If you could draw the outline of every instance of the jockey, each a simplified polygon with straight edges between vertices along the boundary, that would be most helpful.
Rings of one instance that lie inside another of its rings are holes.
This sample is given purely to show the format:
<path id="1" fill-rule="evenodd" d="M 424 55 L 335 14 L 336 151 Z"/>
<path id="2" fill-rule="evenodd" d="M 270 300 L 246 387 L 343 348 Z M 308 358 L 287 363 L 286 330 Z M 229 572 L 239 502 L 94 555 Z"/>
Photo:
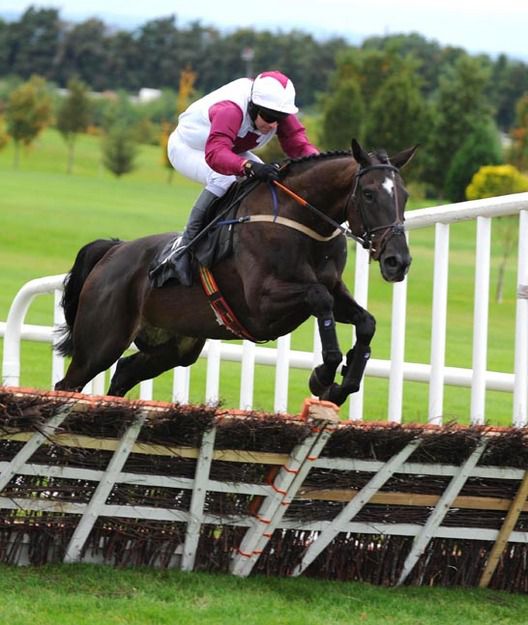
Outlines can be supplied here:
<path id="1" fill-rule="evenodd" d="M 205 186 L 191 211 L 188 222 L 182 236 L 165 249 L 149 274 L 154 286 L 160 286 L 170 277 L 176 277 L 183 286 L 192 285 L 190 258 L 185 248 L 206 224 L 208 210 L 214 201 L 225 194 L 237 176 L 244 176 L 268 182 L 279 178 L 276 166 L 265 163 L 249 150 L 265 145 L 276 134 L 283 150 L 290 159 L 319 153 L 317 148 L 308 141 L 305 129 L 296 116 L 298 109 L 295 104 L 295 90 L 291 80 L 279 71 L 269 71 L 259 74 L 255 79 L 243 78 L 232 81 L 191 104 L 179 117 L 177 126 L 170 136 L 168 143 L 168 156 L 173 167 L 184 176 L 201 183 Z"/>

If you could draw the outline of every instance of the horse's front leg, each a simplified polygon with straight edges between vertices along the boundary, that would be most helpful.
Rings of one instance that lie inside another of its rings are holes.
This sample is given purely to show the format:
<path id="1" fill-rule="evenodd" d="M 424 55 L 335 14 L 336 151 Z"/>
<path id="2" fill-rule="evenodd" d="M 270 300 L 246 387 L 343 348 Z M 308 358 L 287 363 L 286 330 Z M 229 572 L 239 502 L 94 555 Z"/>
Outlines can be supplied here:
<path id="1" fill-rule="evenodd" d="M 335 319 L 339 322 L 353 324 L 356 329 L 356 344 L 347 352 L 346 363 L 342 369 L 343 379 L 341 385 L 333 384 L 324 395 L 322 399 L 327 399 L 341 406 L 350 394 L 358 391 L 371 352 L 370 344 L 375 332 L 376 323 L 374 317 L 354 300 L 348 291 L 344 283 L 340 282 L 334 291 L 334 311 Z"/>
<path id="2" fill-rule="evenodd" d="M 334 382 L 336 371 L 342 360 L 343 356 L 338 343 L 334 314 L 334 299 L 326 287 L 320 284 L 309 285 L 306 294 L 306 303 L 310 310 L 312 315 L 317 318 L 319 333 L 321 339 L 323 363 L 315 368 L 310 376 L 309 387 L 313 394 L 319 397 L 323 397 Z"/>

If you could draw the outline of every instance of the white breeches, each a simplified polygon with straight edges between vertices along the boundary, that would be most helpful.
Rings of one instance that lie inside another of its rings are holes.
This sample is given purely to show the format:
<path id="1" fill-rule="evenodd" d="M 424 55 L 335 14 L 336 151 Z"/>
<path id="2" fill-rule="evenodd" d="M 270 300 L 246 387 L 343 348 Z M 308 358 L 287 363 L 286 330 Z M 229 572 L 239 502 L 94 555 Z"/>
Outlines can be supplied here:
<path id="1" fill-rule="evenodd" d="M 169 160 L 176 171 L 189 178 L 204 185 L 207 190 L 219 197 L 223 196 L 231 185 L 236 180 L 236 176 L 220 174 L 209 167 L 205 160 L 205 154 L 204 150 L 194 148 L 189 146 L 183 141 L 176 128 L 170 135 L 167 148 Z M 244 159 L 249 159 L 261 162 L 263 161 L 250 151 L 239 154 Z"/>

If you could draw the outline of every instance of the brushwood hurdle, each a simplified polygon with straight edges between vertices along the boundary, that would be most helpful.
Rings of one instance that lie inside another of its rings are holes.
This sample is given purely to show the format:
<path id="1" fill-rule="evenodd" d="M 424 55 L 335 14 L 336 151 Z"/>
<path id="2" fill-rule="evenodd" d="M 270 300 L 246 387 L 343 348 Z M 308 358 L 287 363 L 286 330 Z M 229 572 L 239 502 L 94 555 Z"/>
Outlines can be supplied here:
<path id="1" fill-rule="evenodd" d="M 415 229 L 435 225 L 431 353 L 430 363 L 405 362 L 407 280 L 393 286 L 390 360 L 370 360 L 366 374 L 389 379 L 388 421 L 382 423 L 362 422 L 363 392 L 353 396 L 347 416 L 330 403 L 307 399 L 300 415 L 287 414 L 289 368 L 310 369 L 321 360 L 316 331 L 312 352 L 291 350 L 290 337 L 281 337 L 276 348 L 208 341 L 202 355 L 208 359 L 205 404 L 189 405 L 189 370 L 175 369 L 172 403 L 155 402 L 153 381 L 142 383 L 138 402 L 104 396 L 104 377 L 93 380 L 82 394 L 19 389 L 21 340 L 54 342 L 54 328 L 62 323 L 60 301 L 63 276 L 51 276 L 25 284 L 14 300 L 0 334 L 4 337 L 0 415 L 0 561 L 12 564 L 96 562 L 124 566 L 142 565 L 229 573 L 243 577 L 254 574 L 357 580 L 386 585 L 406 584 L 476 586 L 528 592 L 528 434 L 526 430 L 528 397 L 528 193 L 411 212 L 406 222 L 409 237 Z M 513 372 L 488 371 L 487 354 L 491 220 L 505 215 L 519 215 L 519 232 Z M 446 367 L 447 291 L 450 223 L 476 219 L 475 293 L 472 368 Z M 448 384 L 471 388 L 471 427 L 442 425 L 444 385 Z M 419 381 L 429 385 L 428 424 L 401 424 L 403 381 Z M 273 415 L 252 411 L 254 363 L 276 366 Z M 224 359 L 241 362 L 240 408 L 219 408 L 219 374 Z M 513 396 L 512 428 L 484 426 L 486 390 L 500 390 Z M 24 322 L 32 300 L 42 293 L 54 293 L 54 326 L 29 325 Z M 358 247 L 356 254 L 354 297 L 367 306 L 369 257 Z M 63 376 L 64 360 L 52 356 L 51 385 Z"/>
<path id="2" fill-rule="evenodd" d="M 383 586 L 404 584 L 477 586 L 528 592 L 528 438 L 525 429 L 372 423 L 339 421 L 335 405 L 308 399 L 300 416 L 265 414 L 199 406 L 187 406 L 55 392 L 45 394 L 3 387 L 0 391 L 0 561 L 12 564 L 29 564 L 90 562 L 124 566 L 144 565 L 195 571 L 214 571 L 243 577 L 253 574 L 365 581 Z"/>
<path id="3" fill-rule="evenodd" d="M 434 226 L 435 235 L 430 354 L 429 362 L 419 363 L 405 361 L 405 340 L 407 329 L 407 279 L 393 286 L 390 337 L 390 359 L 372 358 L 367 364 L 366 377 L 388 378 L 387 421 L 402 422 L 403 391 L 405 382 L 419 382 L 429 385 L 429 396 L 427 410 L 429 423 L 442 424 L 445 385 L 471 388 L 470 422 L 482 425 L 486 420 L 485 407 L 487 391 L 499 391 L 510 394 L 512 407 L 512 424 L 519 427 L 528 424 L 528 192 L 506 196 L 412 211 L 407 214 L 406 229 L 412 247 L 413 231 Z M 290 369 L 310 370 L 321 361 L 321 347 L 315 323 L 312 351 L 302 351 L 291 349 L 291 336 L 280 337 L 276 347 L 257 346 L 245 340 L 242 344 L 212 340 L 207 341 L 201 356 L 208 359 L 204 402 L 215 405 L 221 399 L 220 376 L 222 362 L 234 361 L 240 362 L 240 409 L 252 409 L 255 379 L 255 365 L 275 366 L 273 411 L 287 412 Z M 490 371 L 487 366 L 488 318 L 490 282 L 491 228 L 493 219 L 513 215 L 519 216 L 516 292 L 515 335 L 511 347 L 514 363 L 512 371 Z M 57 275 L 33 280 L 23 286 L 13 301 L 6 322 L 0 324 L 0 333 L 4 338 L 2 369 L 3 385 L 19 387 L 21 367 L 21 340 L 43 341 L 52 344 L 54 340 L 54 329 L 63 322 L 62 312 L 59 306 L 64 275 Z M 450 226 L 459 221 L 476 220 L 476 230 L 472 352 L 471 367 L 446 366 L 446 340 L 448 309 L 449 241 Z M 35 297 L 54 292 L 55 303 L 53 327 L 25 324 L 25 317 Z M 368 254 L 359 244 L 356 248 L 354 297 L 363 306 L 368 306 L 369 266 Z M 190 367 L 174 369 L 172 400 L 179 403 L 188 403 L 190 387 Z M 348 417 L 355 420 L 363 418 L 363 389 L 350 397 Z M 51 387 L 64 375 L 64 360 L 54 353 L 51 366 Z M 104 373 L 96 377 L 84 390 L 89 393 L 104 394 L 106 383 Z M 155 399 L 155 389 L 152 379 L 140 384 L 140 399 Z"/>

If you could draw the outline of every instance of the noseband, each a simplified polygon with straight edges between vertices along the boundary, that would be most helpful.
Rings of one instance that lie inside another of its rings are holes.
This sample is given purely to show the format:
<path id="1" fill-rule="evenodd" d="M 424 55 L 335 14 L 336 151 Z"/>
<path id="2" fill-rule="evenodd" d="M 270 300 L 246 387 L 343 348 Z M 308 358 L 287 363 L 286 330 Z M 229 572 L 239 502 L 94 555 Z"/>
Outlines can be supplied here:
<path id="1" fill-rule="evenodd" d="M 395 187 L 394 201 L 395 215 L 394 221 L 387 225 L 382 225 L 373 227 L 369 227 L 366 218 L 362 200 L 356 197 L 361 177 L 370 171 L 383 169 L 398 173 L 399 169 L 389 163 L 381 163 L 360 168 L 356 174 L 355 183 L 347 201 L 345 208 L 345 213 L 348 214 L 348 208 L 350 201 L 357 200 L 363 231 L 359 238 L 362 245 L 365 249 L 369 250 L 370 258 L 375 260 L 379 259 L 388 241 L 392 236 L 399 235 L 404 235 L 404 228 L 403 219 L 398 216 L 398 205 L 396 191 Z"/>

